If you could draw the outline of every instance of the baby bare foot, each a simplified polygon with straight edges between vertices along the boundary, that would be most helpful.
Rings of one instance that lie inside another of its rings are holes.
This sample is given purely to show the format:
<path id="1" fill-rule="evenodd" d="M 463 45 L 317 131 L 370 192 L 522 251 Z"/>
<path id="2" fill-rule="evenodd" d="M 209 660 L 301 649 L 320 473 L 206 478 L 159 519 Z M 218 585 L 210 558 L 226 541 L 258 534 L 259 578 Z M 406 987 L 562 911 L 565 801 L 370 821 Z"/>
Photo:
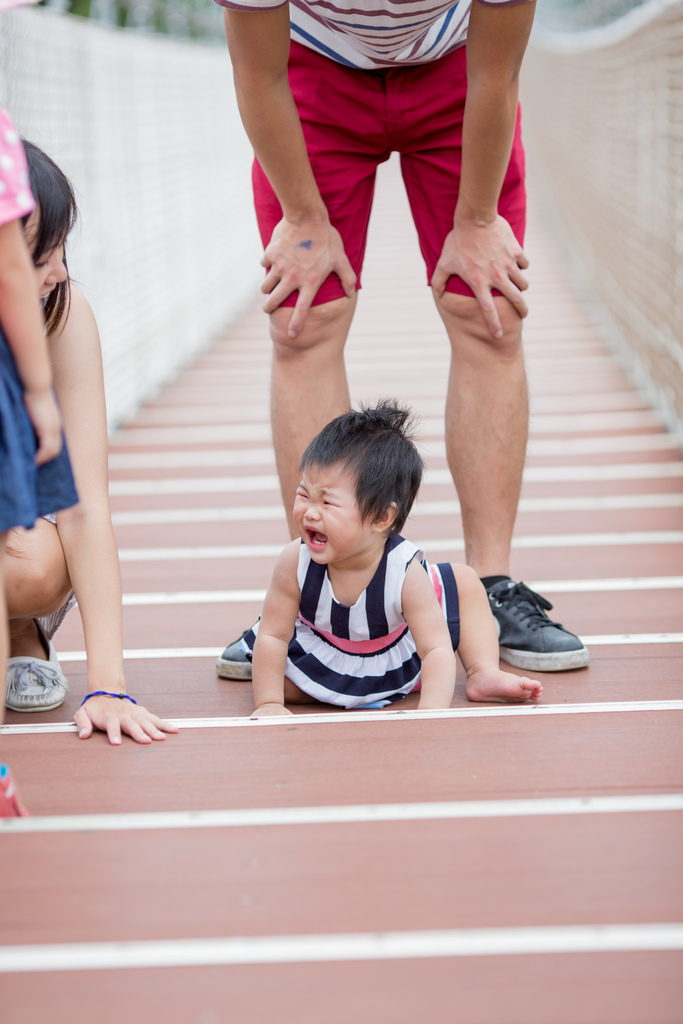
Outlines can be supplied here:
<path id="1" fill-rule="evenodd" d="M 468 678 L 466 686 L 466 694 L 469 700 L 481 702 L 517 702 L 536 701 L 540 698 L 542 691 L 542 685 L 537 681 L 492 668 L 476 670 Z"/>

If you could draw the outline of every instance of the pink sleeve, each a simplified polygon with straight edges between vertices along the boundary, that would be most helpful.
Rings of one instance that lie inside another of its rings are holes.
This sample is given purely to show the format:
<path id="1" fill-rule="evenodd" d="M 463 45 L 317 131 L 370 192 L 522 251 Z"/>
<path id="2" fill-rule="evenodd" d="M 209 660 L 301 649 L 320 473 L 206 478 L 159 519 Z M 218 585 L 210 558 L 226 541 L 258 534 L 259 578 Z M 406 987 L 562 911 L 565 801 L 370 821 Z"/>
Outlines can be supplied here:
<path id="1" fill-rule="evenodd" d="M 36 205 L 30 189 L 28 168 L 24 151 L 16 129 L 6 112 L 0 107 L 0 226 L 18 219 L 31 212 Z"/>

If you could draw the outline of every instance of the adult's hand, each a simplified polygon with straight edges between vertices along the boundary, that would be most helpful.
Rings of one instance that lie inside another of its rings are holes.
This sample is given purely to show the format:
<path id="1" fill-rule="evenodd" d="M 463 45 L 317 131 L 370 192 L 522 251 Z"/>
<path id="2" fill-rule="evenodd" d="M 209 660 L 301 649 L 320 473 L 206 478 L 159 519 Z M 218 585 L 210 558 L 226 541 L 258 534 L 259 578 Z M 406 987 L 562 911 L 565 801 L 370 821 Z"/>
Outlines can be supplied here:
<path id="1" fill-rule="evenodd" d="M 522 293 L 528 288 L 528 281 L 523 271 L 528 267 L 529 261 L 506 220 L 498 214 L 489 224 L 456 219 L 454 227 L 447 236 L 431 284 L 438 297 L 444 294 L 449 276 L 458 274 L 472 289 L 483 312 L 490 333 L 497 338 L 502 337 L 503 332 L 491 289 L 496 289 L 515 306 L 520 317 L 525 318 L 529 309 Z"/>
<path id="2" fill-rule="evenodd" d="M 80 740 L 90 738 L 94 728 L 106 732 L 110 743 L 118 746 L 122 741 L 122 733 L 127 734 L 138 743 L 147 744 L 153 741 L 165 740 L 165 733 L 178 733 L 178 728 L 150 713 L 143 706 L 134 704 L 128 700 L 102 696 L 91 698 L 77 710 L 74 716 Z"/>
<path id="3" fill-rule="evenodd" d="M 336 272 L 348 297 L 353 296 L 357 278 L 346 255 L 339 232 L 332 226 L 327 218 L 294 224 L 283 218 L 275 228 L 261 262 L 269 270 L 260 290 L 268 295 L 263 308 L 267 313 L 271 313 L 293 292 L 298 290 L 299 294 L 288 327 L 288 335 L 293 338 L 300 333 L 309 309 L 318 290 L 330 273 Z"/>

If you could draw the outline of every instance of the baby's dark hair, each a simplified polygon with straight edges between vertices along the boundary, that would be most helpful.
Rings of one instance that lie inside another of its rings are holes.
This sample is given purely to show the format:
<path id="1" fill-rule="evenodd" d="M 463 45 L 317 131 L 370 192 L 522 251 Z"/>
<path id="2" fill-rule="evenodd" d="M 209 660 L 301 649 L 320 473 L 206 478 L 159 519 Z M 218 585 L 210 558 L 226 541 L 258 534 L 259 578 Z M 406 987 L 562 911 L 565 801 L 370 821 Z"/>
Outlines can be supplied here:
<path id="1" fill-rule="evenodd" d="M 55 248 L 64 244 L 77 219 L 77 208 L 73 189 L 66 176 L 52 159 L 36 145 L 23 139 L 29 170 L 30 187 L 37 204 L 38 221 L 37 230 L 31 240 L 31 257 L 36 265 Z M 65 319 L 70 306 L 70 282 L 68 277 L 58 284 L 48 296 L 43 307 L 48 336 L 54 334 Z M 30 214 L 22 218 L 23 225 L 27 222 Z"/>
<path id="2" fill-rule="evenodd" d="M 382 517 L 394 502 L 397 507 L 397 515 L 388 532 L 389 537 L 400 533 L 410 512 L 420 486 L 424 464 L 414 442 L 411 410 L 399 406 L 394 400 L 383 400 L 374 408 L 363 407 L 358 411 L 351 411 L 338 417 L 326 425 L 305 450 L 300 463 L 301 471 L 311 466 L 327 467 L 338 462 L 353 472 L 356 478 L 356 500 L 362 519 L 374 521 Z"/>

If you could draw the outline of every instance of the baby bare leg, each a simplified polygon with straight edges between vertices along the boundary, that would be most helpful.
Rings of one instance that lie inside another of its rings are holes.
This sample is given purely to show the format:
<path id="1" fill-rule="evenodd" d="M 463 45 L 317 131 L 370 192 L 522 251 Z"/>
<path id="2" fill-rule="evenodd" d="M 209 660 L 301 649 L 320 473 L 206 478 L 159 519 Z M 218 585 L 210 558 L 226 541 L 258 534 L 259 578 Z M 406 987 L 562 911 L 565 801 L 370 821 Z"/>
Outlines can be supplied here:
<path id="1" fill-rule="evenodd" d="M 316 699 L 307 694 L 292 682 L 289 678 L 285 677 L 284 684 L 284 698 L 285 704 L 307 704 L 316 702 Z"/>
<path id="2" fill-rule="evenodd" d="M 483 702 L 521 702 L 540 699 L 542 685 L 534 680 L 501 670 L 499 666 L 499 651 L 497 633 L 487 594 L 476 573 L 469 566 L 453 563 L 453 570 L 458 589 L 460 608 L 460 641 L 458 653 L 467 674 L 466 694 L 469 700 Z"/>

